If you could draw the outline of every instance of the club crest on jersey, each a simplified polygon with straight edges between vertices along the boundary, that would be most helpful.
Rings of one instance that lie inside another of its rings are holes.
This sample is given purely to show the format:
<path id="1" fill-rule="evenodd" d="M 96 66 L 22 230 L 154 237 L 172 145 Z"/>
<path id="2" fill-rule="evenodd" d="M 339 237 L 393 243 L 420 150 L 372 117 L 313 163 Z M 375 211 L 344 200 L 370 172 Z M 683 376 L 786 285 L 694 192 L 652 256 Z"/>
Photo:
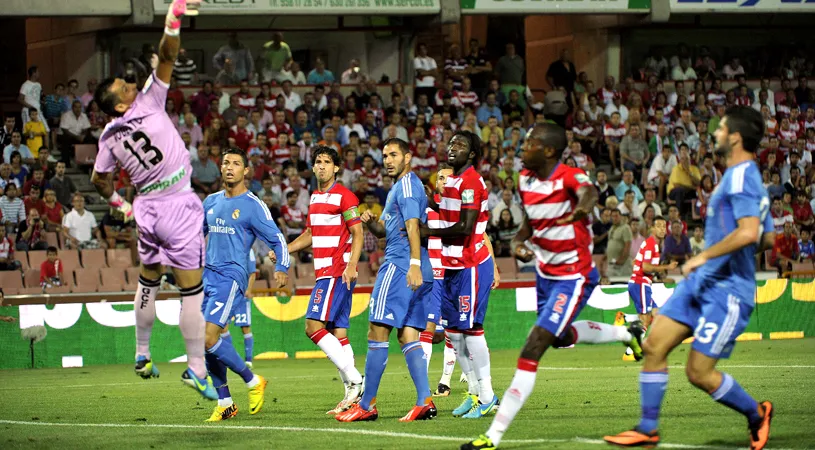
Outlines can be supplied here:
<path id="1" fill-rule="evenodd" d="M 470 189 L 469 189 L 462 191 L 461 200 L 462 198 L 462 203 L 467 204 L 472 204 L 474 201 L 474 190 Z"/>
<path id="2" fill-rule="evenodd" d="M 240 215 L 240 211 L 239 209 L 235 209 L 232 213 L 231 217 L 232 217 L 233 220 L 237 220 L 238 219 Z"/>
<path id="3" fill-rule="evenodd" d="M 574 175 L 575 180 L 579 182 L 580 183 L 591 183 L 590 177 L 585 174 L 581 173 Z"/>

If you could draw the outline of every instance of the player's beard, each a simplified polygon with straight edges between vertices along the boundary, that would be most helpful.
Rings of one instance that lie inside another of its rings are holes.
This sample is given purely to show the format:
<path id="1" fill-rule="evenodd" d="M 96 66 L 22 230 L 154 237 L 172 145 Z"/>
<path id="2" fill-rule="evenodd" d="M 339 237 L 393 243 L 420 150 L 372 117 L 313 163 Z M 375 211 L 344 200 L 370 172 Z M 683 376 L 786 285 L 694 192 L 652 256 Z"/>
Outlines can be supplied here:
<path id="1" fill-rule="evenodd" d="M 727 139 L 725 141 L 720 144 L 714 149 L 714 153 L 718 156 L 724 156 L 727 161 L 732 153 L 732 147 Z"/>

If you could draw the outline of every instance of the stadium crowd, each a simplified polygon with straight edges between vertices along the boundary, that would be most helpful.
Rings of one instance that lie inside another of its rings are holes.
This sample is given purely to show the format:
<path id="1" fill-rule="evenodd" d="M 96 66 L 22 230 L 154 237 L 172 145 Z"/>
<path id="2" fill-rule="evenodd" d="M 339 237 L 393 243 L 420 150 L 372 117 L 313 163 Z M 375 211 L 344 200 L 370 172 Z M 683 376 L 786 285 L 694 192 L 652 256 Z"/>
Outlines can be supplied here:
<path id="1" fill-rule="evenodd" d="M 483 159 L 478 167 L 489 190 L 490 234 L 498 257 L 510 256 L 509 244 L 523 220 L 517 186 L 522 165 L 520 155 L 526 133 L 534 124 L 552 121 L 565 127 L 568 140 L 562 163 L 582 168 L 592 177 L 600 193 L 593 220 L 595 260 L 604 277 L 623 279 L 631 274 L 632 261 L 656 216 L 670 220 L 662 254 L 665 260 L 682 262 L 703 249 L 703 227 L 708 201 L 726 169 L 724 158 L 716 154 L 714 132 L 729 105 L 750 105 L 764 114 L 766 130 L 758 160 L 771 200 L 770 209 L 778 235 L 775 249 L 763 258 L 766 269 L 784 271 L 805 260 L 811 263 L 815 250 L 812 241 L 815 176 L 811 158 L 815 147 L 815 91 L 807 86 L 807 61 L 799 61 L 782 71 L 781 91 L 772 92 L 769 78 L 762 78 L 758 89 L 748 88 L 739 59 L 720 65 L 701 49 L 694 60 L 685 46 L 670 60 L 652 53 L 643 64 L 644 89 L 638 89 L 633 76 L 618 82 L 612 75 L 595 81 L 576 68 L 567 50 L 546 71 L 550 90 L 539 103 L 524 84 L 524 60 L 509 43 L 503 56 L 487 55 L 476 40 L 470 41 L 466 53 L 453 44 L 444 61 L 435 61 L 420 42 L 413 63 L 415 85 L 411 96 L 399 80 L 389 85 L 375 84 L 354 59 L 337 80 L 320 58 L 305 75 L 279 32 L 274 35 L 257 62 L 235 36 L 212 57 L 218 75 L 202 82 L 200 91 L 188 96 L 179 88 L 200 82 L 195 64 L 182 49 L 165 106 L 190 152 L 193 188 L 202 198 L 220 189 L 220 152 L 229 146 L 243 149 L 251 160 L 250 188 L 265 203 L 290 241 L 303 231 L 313 182 L 310 153 L 317 144 L 336 148 L 344 162 L 338 179 L 358 196 L 362 211 L 380 214 L 393 179 L 382 172 L 382 141 L 395 136 L 411 143 L 413 169 L 423 182 L 434 185 L 438 163 L 446 160 L 446 145 L 456 130 L 471 130 L 483 138 Z M 12 252 L 47 249 L 46 234 L 59 232 L 64 248 L 133 247 L 135 228 L 108 214 L 98 223 L 64 170 L 73 163 L 73 145 L 96 142 L 107 120 L 92 97 L 98 81 L 89 78 L 82 93 L 76 80 L 56 84 L 50 94 L 43 94 L 37 68 L 33 66 L 20 90 L 22 125 L 9 113 L 0 132 L 4 159 L 0 172 L 0 270 L 19 270 Z M 119 74 L 127 77 L 154 64 L 152 47 L 147 45 L 139 58 L 123 61 Z M 384 257 L 380 241 L 366 233 L 363 257 L 375 274 Z M 116 189 L 130 201 L 135 193 L 123 170 L 116 180 Z M 723 79 L 734 79 L 738 85 L 726 92 L 722 87 Z M 354 91 L 344 97 L 340 84 L 354 84 Z M 293 85 L 310 84 L 303 96 L 294 91 Z M 260 257 L 269 251 L 257 242 L 254 249 Z M 235 85 L 239 90 L 230 96 L 222 87 Z M 60 161 L 53 157 L 50 149 L 59 149 Z M 518 272 L 535 270 L 521 265 Z"/>

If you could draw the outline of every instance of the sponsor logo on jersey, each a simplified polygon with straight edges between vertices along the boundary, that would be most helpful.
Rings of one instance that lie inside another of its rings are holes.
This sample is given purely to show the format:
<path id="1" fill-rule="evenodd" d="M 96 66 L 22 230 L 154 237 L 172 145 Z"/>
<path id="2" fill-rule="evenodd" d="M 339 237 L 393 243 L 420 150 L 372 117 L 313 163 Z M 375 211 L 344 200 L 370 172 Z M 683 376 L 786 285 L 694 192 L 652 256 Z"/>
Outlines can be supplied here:
<path id="1" fill-rule="evenodd" d="M 470 189 L 466 190 L 464 190 L 461 197 L 462 199 L 462 203 L 467 204 L 472 204 L 474 201 L 474 190 Z"/>
<path id="2" fill-rule="evenodd" d="M 237 233 L 234 227 L 227 226 L 224 219 L 216 218 L 215 221 L 215 225 L 209 225 L 209 233 L 215 233 L 228 234 L 233 235 Z"/>
<path id="3" fill-rule="evenodd" d="M 231 216 L 233 220 L 237 220 L 240 216 L 240 211 L 239 209 L 235 209 L 232 213 L 233 214 Z"/>

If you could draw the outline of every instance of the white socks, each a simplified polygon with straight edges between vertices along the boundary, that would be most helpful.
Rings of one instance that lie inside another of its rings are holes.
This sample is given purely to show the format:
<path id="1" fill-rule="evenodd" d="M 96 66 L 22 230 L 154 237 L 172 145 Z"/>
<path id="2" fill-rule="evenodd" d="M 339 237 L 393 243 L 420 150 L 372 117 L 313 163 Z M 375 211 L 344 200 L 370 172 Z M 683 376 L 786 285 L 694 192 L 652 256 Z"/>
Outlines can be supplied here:
<path id="1" fill-rule="evenodd" d="M 445 346 L 443 354 L 444 362 L 442 375 L 439 383 L 449 387 L 451 382 L 451 378 L 454 371 L 456 360 L 456 354 L 449 337 L 445 334 Z"/>
<path id="2" fill-rule="evenodd" d="M 362 377 L 354 365 L 353 351 L 348 352 L 335 336 L 330 333 L 325 329 L 320 329 L 308 337 L 321 349 L 344 376 L 343 382 L 356 384 L 362 382 Z"/>
<path id="3" fill-rule="evenodd" d="M 205 347 L 205 321 L 201 310 L 204 296 L 203 289 L 203 284 L 198 284 L 197 286 L 186 289 L 181 289 L 181 298 L 182 304 L 179 325 L 180 329 L 185 341 L 188 362 L 188 366 L 198 378 L 207 378 L 207 371 L 204 359 Z"/>
<path id="4" fill-rule="evenodd" d="M 156 314 L 155 300 L 160 286 L 160 279 L 155 281 L 147 280 L 140 276 L 137 291 L 134 300 L 134 308 L 136 320 L 136 341 L 137 343 L 136 356 L 141 355 L 151 360 L 151 355 L 149 349 L 150 338 Z"/>
<path id="5" fill-rule="evenodd" d="M 482 404 L 486 404 L 492 401 L 495 396 L 491 383 L 490 360 L 490 353 L 485 339 L 483 330 L 471 331 L 464 335 L 464 339 L 467 350 L 472 358 L 473 368 L 478 378 L 479 390 L 478 394 L 479 400 Z"/>
<path id="6" fill-rule="evenodd" d="M 625 326 L 616 326 L 598 322 L 588 321 L 577 321 L 572 324 L 574 330 L 577 335 L 574 343 L 599 344 L 617 342 L 621 342 L 626 343 L 631 341 L 632 337 Z"/>
<path id="7" fill-rule="evenodd" d="M 448 335 L 451 341 L 454 351 L 455 349 L 456 358 L 462 370 L 468 381 L 468 392 L 473 395 L 478 395 L 480 391 L 477 375 L 470 360 L 470 355 L 466 347 L 464 336 L 461 332 L 449 330 Z"/>
<path id="8" fill-rule="evenodd" d="M 534 388 L 537 372 L 538 362 L 521 358 L 518 361 L 518 367 L 509 388 L 504 394 L 501 405 L 486 435 L 492 441 L 493 445 L 498 446 L 504 434 L 527 399 L 531 394 Z"/>

